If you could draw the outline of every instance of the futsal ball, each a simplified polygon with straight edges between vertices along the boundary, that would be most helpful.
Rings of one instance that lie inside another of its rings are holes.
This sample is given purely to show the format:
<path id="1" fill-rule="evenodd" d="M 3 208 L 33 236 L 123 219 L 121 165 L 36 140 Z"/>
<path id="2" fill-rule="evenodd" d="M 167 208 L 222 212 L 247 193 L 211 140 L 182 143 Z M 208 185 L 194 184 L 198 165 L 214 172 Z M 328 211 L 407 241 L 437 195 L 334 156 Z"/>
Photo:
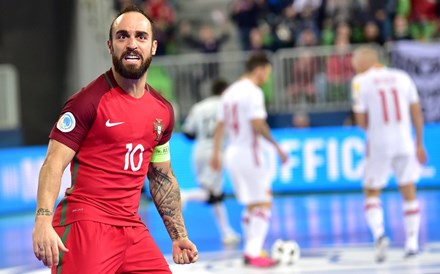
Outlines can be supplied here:
<path id="1" fill-rule="evenodd" d="M 272 259 L 283 265 L 292 265 L 296 263 L 299 259 L 300 257 L 300 248 L 298 244 L 294 241 L 289 240 L 287 241 L 283 241 L 285 240 L 277 239 L 272 246 L 271 251 L 271 255 Z"/>

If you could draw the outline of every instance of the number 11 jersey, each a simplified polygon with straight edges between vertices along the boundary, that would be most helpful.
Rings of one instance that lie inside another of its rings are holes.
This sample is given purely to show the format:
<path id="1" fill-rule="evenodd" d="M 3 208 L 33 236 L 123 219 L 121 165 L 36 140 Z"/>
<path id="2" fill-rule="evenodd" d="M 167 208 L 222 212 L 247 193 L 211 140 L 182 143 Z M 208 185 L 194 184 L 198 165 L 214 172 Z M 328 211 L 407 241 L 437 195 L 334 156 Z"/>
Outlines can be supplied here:
<path id="1" fill-rule="evenodd" d="M 352 88 L 353 110 L 356 113 L 367 113 L 367 124 L 368 154 L 374 153 L 389 156 L 413 154 L 415 150 L 415 145 L 413 141 L 412 134 L 410 108 L 411 104 L 419 102 L 419 97 L 415 85 L 412 80 L 406 72 L 396 69 L 389 68 L 380 66 L 382 67 L 373 67 L 365 72 L 355 76 L 352 82 Z"/>

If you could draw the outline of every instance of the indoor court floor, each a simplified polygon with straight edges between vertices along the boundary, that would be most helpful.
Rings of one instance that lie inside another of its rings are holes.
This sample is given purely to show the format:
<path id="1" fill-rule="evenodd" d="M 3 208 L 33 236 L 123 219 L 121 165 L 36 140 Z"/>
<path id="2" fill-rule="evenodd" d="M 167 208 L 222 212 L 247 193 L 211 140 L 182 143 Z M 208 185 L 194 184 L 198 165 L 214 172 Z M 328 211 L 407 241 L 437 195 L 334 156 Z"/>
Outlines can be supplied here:
<path id="1" fill-rule="evenodd" d="M 232 273 L 242 274 L 321 273 L 362 274 L 366 273 L 383 274 L 427 274 L 440 273 L 440 189 L 418 191 L 422 215 L 420 238 L 422 252 L 416 258 L 404 259 L 403 243 L 404 239 L 401 198 L 398 192 L 392 191 L 385 192 L 382 196 L 386 223 L 386 231 L 391 240 L 391 246 L 385 263 L 375 263 L 373 246 L 363 213 L 363 196 L 359 193 L 342 193 L 282 195 L 275 198 L 270 232 L 267 241 L 267 251 L 276 239 L 295 240 L 301 247 L 301 258 L 295 265 L 282 265 L 269 269 L 255 269 L 244 265 L 241 258 L 241 245 L 233 246 L 223 246 L 211 214 L 211 209 L 204 204 L 188 203 L 183 212 L 191 240 L 197 244 L 200 254 L 198 263 L 190 265 L 180 266 L 170 262 L 173 273 L 188 274 Z M 31 236 L 33 225 L 33 213 L 0 217 L 0 274 L 30 274 L 51 273 L 33 256 Z M 141 214 L 156 241 L 168 258 L 171 250 L 171 243 L 153 204 L 145 200 L 142 204 Z M 237 231 L 241 231 L 240 224 L 241 206 L 232 198 L 228 198 L 226 202 L 232 224 Z"/>

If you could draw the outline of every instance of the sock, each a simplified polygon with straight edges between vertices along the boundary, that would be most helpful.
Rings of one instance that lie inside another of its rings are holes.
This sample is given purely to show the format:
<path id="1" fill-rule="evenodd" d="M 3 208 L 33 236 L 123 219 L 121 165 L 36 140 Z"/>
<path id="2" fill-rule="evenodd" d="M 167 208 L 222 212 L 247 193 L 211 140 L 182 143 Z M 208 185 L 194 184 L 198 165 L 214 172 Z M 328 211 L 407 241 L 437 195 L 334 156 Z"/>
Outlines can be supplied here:
<path id="1" fill-rule="evenodd" d="M 253 257 L 257 257 L 261 256 L 263 250 L 263 246 L 269 229 L 269 223 L 271 215 L 271 212 L 270 208 L 264 207 L 255 207 L 249 214 L 248 235 L 246 239 L 244 249 L 244 253 L 248 256 Z"/>
<path id="2" fill-rule="evenodd" d="M 420 224 L 420 215 L 419 204 L 417 200 L 413 200 L 411 201 L 405 201 L 403 205 L 404 219 L 404 223 L 406 235 L 406 239 L 405 248 L 408 252 L 410 250 L 413 251 L 418 251 L 418 239 Z"/>
<path id="3" fill-rule="evenodd" d="M 243 233 L 244 238 L 243 236 L 245 243 L 247 240 L 249 235 L 249 231 L 250 215 L 249 211 L 245 208 L 242 213 L 241 220 L 241 225 Z"/>
<path id="4" fill-rule="evenodd" d="M 212 205 L 215 217 L 215 220 L 219 229 L 221 233 L 222 237 L 224 237 L 230 233 L 233 233 L 233 230 L 230 225 L 226 208 L 223 202 L 219 202 Z"/>
<path id="5" fill-rule="evenodd" d="M 375 241 L 380 237 L 384 235 L 384 223 L 383 210 L 380 199 L 377 197 L 370 197 L 366 199 L 365 204 L 365 217 L 371 232 Z"/>

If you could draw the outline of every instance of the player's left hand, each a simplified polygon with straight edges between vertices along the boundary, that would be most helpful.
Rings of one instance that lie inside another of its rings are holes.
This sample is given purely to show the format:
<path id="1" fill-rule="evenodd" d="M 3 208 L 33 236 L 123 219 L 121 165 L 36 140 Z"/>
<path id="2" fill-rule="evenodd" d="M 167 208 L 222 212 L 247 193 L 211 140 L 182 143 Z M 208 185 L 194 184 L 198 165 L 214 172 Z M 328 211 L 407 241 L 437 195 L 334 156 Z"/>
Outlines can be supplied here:
<path id="1" fill-rule="evenodd" d="M 198 251 L 195 245 L 187 238 L 182 238 L 173 241 L 172 252 L 173 259 L 176 264 L 186 264 L 195 263 L 198 259 Z"/>

